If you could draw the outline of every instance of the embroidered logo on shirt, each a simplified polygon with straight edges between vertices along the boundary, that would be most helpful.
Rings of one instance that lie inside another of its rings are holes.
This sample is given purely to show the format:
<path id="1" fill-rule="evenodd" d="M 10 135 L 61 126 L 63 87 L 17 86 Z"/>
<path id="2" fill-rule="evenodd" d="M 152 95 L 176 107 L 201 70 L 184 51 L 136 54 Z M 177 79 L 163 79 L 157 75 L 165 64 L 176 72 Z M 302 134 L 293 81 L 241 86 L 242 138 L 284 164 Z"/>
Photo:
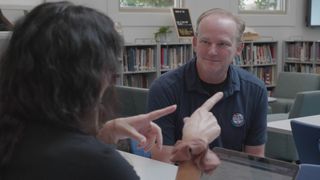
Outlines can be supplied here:
<path id="1" fill-rule="evenodd" d="M 235 127 L 239 127 L 243 126 L 245 121 L 243 115 L 240 113 L 234 113 L 232 119 L 232 123 Z"/>

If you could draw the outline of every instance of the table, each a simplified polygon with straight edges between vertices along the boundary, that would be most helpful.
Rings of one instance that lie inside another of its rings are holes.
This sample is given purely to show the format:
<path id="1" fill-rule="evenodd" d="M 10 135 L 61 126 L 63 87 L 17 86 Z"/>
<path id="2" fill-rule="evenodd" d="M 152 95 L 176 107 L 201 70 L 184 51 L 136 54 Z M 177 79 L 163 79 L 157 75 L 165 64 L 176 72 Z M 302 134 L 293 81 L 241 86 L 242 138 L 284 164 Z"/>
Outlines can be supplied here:
<path id="1" fill-rule="evenodd" d="M 277 101 L 277 98 L 273 97 L 268 97 L 268 103 L 271 103 Z"/>
<path id="2" fill-rule="evenodd" d="M 296 120 L 302 122 L 320 126 L 320 115 L 316 115 L 312 116 L 308 116 L 299 118 L 286 119 L 286 120 L 273 121 L 268 123 L 267 124 L 268 131 L 281 133 L 285 134 L 292 135 L 290 121 L 292 120 Z"/>
<path id="3" fill-rule="evenodd" d="M 137 174 L 141 179 L 142 180 L 175 180 L 176 175 L 177 173 L 178 167 L 174 165 L 166 163 L 151 159 L 136 155 L 121 151 L 118 151 L 134 168 Z"/>

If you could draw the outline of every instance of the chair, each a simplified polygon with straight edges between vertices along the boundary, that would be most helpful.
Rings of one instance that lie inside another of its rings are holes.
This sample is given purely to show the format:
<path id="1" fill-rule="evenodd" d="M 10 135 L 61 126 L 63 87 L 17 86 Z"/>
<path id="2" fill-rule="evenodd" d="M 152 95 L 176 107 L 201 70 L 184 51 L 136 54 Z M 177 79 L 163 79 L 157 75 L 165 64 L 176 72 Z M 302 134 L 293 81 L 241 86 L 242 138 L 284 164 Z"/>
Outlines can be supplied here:
<path id="1" fill-rule="evenodd" d="M 300 164 L 299 170 L 297 176 L 296 175 L 296 180 L 319 180 L 320 174 L 320 165 L 310 164 Z"/>
<path id="2" fill-rule="evenodd" d="M 124 86 L 115 86 L 116 95 L 119 102 L 119 112 L 121 116 L 131 116 L 146 113 L 146 109 L 148 92 L 149 90 L 145 88 L 141 88 Z"/>
<path id="3" fill-rule="evenodd" d="M 119 102 L 119 113 L 121 117 L 133 116 L 136 115 L 146 113 L 146 109 L 148 92 L 149 90 L 145 88 L 141 88 L 124 86 L 115 86 L 115 87 L 117 98 Z M 150 152 L 146 152 L 142 149 L 137 148 L 137 142 L 134 140 L 130 139 L 128 143 L 129 143 L 130 148 L 130 152 L 134 154 L 149 158 L 151 157 L 151 153 Z"/>
<path id="4" fill-rule="evenodd" d="M 293 104 L 289 113 L 268 114 L 267 117 L 268 122 L 287 119 L 295 118 L 320 114 L 320 90 L 316 91 L 309 91 L 301 92 L 297 93 Z M 299 160 L 298 154 L 296 150 L 293 138 L 291 135 L 282 134 L 274 132 L 268 132 L 268 141 L 266 145 L 266 155 L 270 157 L 288 161 L 295 161 Z"/>
<path id="5" fill-rule="evenodd" d="M 268 122 L 278 120 L 288 119 L 301 117 L 315 115 L 320 114 L 320 103 L 320 90 L 317 90 L 313 91 L 308 91 L 298 92 L 296 95 L 292 105 L 289 112 L 287 113 L 278 113 L 268 114 L 267 118 Z"/>
<path id="6" fill-rule="evenodd" d="M 318 74 L 307 73 L 291 72 L 281 72 L 278 74 L 277 85 L 274 89 L 272 96 L 273 97 L 277 98 L 277 102 L 270 103 L 272 113 L 287 113 L 290 111 L 292 104 L 293 106 L 295 96 L 297 92 L 307 91 L 320 90 L 320 75 Z"/>
<path id="7" fill-rule="evenodd" d="M 320 126 L 318 126 L 301 122 L 300 122 L 296 120 L 293 120 L 289 123 L 291 123 L 291 127 L 294 140 L 299 157 L 300 163 L 315 164 L 316 164 L 320 165 L 320 149 L 319 145 L 320 141 Z"/>

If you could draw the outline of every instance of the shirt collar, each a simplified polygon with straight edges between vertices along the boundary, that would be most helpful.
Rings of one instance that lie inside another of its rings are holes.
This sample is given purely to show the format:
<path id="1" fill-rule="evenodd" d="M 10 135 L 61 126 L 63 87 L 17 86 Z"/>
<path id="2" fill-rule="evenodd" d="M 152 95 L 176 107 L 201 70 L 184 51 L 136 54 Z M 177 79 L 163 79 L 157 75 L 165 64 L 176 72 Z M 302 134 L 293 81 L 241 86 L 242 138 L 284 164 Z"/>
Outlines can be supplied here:
<path id="1" fill-rule="evenodd" d="M 190 62 L 186 64 L 186 70 L 184 71 L 184 75 L 185 79 L 184 79 L 186 86 L 187 91 L 195 91 L 202 94 L 208 94 L 202 87 L 198 73 L 196 67 L 196 58 L 193 58 Z M 235 93 L 235 92 L 240 90 L 240 80 L 238 72 L 235 69 L 234 65 L 230 65 L 228 71 L 229 77 L 227 85 L 224 88 L 224 97 L 226 97 L 230 96 Z"/>

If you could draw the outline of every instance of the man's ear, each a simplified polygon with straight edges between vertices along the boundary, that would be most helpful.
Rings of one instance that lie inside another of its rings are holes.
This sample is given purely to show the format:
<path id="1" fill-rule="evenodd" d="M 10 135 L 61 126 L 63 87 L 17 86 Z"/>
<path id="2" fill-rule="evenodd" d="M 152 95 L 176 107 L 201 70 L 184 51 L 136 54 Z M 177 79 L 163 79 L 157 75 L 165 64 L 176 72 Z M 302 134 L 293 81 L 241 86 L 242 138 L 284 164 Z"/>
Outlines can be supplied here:
<path id="1" fill-rule="evenodd" d="M 240 42 L 237 44 L 236 55 L 241 56 L 243 48 L 244 48 L 244 43 L 242 42 Z"/>
<path id="2" fill-rule="evenodd" d="M 192 40 L 192 43 L 193 53 L 196 54 L 197 42 L 197 38 L 195 35 Z"/>
<path id="3" fill-rule="evenodd" d="M 195 36 L 193 36 L 192 43 L 193 47 L 195 48 L 197 45 L 197 37 Z"/>

